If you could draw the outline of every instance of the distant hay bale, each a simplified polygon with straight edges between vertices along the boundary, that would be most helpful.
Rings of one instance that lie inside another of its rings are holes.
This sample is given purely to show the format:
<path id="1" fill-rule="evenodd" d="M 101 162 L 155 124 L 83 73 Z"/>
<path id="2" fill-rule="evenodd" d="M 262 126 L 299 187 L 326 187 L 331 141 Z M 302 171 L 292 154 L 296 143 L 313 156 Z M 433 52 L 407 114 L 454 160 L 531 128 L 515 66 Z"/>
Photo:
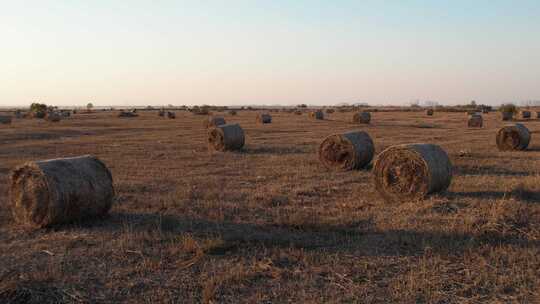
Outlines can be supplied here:
<path id="1" fill-rule="evenodd" d="M 209 129 L 208 134 L 208 141 L 210 150 L 221 151 L 227 151 L 240 150 L 244 145 L 245 141 L 245 137 L 243 129 L 237 124 L 223 124 Z"/>
<path id="2" fill-rule="evenodd" d="M 501 112 L 503 122 L 504 121 L 509 121 L 513 119 L 513 117 L 514 113 L 512 112 Z"/>
<path id="3" fill-rule="evenodd" d="M 233 116 L 237 115 L 237 111 L 233 110 L 230 110 L 228 113 L 232 116 Z"/>
<path id="4" fill-rule="evenodd" d="M 371 120 L 371 114 L 368 112 L 358 112 L 353 115 L 353 121 L 354 123 L 358 123 L 369 124 Z"/>
<path id="5" fill-rule="evenodd" d="M 518 124 L 505 126 L 500 129 L 499 130 L 496 137 L 496 142 L 497 146 L 500 151 L 522 150 L 526 149 L 529 144 L 530 140 L 530 133 L 528 129 L 522 124 L 516 123 Z"/>
<path id="6" fill-rule="evenodd" d="M 482 116 L 478 114 L 474 114 L 474 115 L 469 116 L 468 121 L 468 127 L 471 128 L 482 128 L 483 124 L 483 118 Z"/>
<path id="7" fill-rule="evenodd" d="M 521 114 L 523 119 L 527 119 L 531 118 L 531 112 L 529 111 L 522 111 Z"/>
<path id="8" fill-rule="evenodd" d="M 167 117 L 170 119 L 175 119 L 176 117 L 176 116 L 175 112 L 168 111 L 167 113 Z"/>
<path id="9" fill-rule="evenodd" d="M 330 135 L 321 142 L 318 152 L 319 159 L 322 164 L 329 169 L 341 171 L 345 171 L 363 168 L 369 164 L 373 158 L 374 152 L 374 145 L 372 139 L 366 132 L 360 131 L 352 131 L 347 133 Z"/>
<path id="10" fill-rule="evenodd" d="M 408 144 L 404 145 L 398 145 L 389 147 L 378 155 L 373 168 L 375 188 L 387 202 L 397 202 L 412 201 L 425 198 L 428 194 L 443 191 L 450 185 L 452 177 L 452 165 L 446 153 L 441 147 L 431 144 Z"/>
<path id="11" fill-rule="evenodd" d="M 323 120 L 324 118 L 324 113 L 320 110 L 316 110 L 318 111 L 314 111 L 310 112 L 309 116 L 312 118 L 319 120 Z"/>
<path id="12" fill-rule="evenodd" d="M 47 121 L 52 122 L 57 122 L 61 121 L 62 117 L 59 112 L 48 112 L 45 118 Z"/>
<path id="13" fill-rule="evenodd" d="M 227 124 L 224 118 L 219 116 L 209 116 L 203 120 L 203 124 L 204 128 L 208 129 L 209 128 Z"/>
<path id="14" fill-rule="evenodd" d="M 264 113 L 258 113 L 256 119 L 257 123 L 266 124 L 271 123 L 272 121 L 272 116 L 270 114 Z"/>
<path id="15" fill-rule="evenodd" d="M 138 117 L 138 114 L 130 111 L 129 112 L 123 111 L 121 111 L 118 115 L 118 117 L 123 118 L 129 118 Z"/>
<path id="16" fill-rule="evenodd" d="M 0 124 L 6 124 L 4 125 L 11 124 L 12 122 L 12 117 L 7 115 L 0 115 Z"/>
<path id="17" fill-rule="evenodd" d="M 540 119 L 540 111 L 537 111 L 536 114 L 536 118 L 539 119 Z"/>
<path id="18" fill-rule="evenodd" d="M 14 114 L 15 118 L 20 119 L 24 118 L 24 113 L 20 110 L 16 110 Z"/>
<path id="19" fill-rule="evenodd" d="M 333 109 L 326 109 L 326 113 L 329 114 L 331 114 L 335 112 L 335 110 Z"/>
<path id="20" fill-rule="evenodd" d="M 426 111 L 426 115 L 429 116 L 433 116 L 434 114 L 434 110 L 432 109 L 427 109 Z"/>
<path id="21" fill-rule="evenodd" d="M 164 117 L 166 113 L 167 112 L 163 109 L 162 109 L 158 111 L 158 116 L 160 117 Z"/>
<path id="22" fill-rule="evenodd" d="M 114 196 L 113 181 L 110 171 L 101 161 L 92 156 L 87 155 L 80 157 L 57 159 L 26 163 L 12 170 L 10 184 L 10 197 L 11 209 L 15 220 L 20 223 L 35 227 L 45 227 L 103 215 L 107 213 L 112 205 Z"/>

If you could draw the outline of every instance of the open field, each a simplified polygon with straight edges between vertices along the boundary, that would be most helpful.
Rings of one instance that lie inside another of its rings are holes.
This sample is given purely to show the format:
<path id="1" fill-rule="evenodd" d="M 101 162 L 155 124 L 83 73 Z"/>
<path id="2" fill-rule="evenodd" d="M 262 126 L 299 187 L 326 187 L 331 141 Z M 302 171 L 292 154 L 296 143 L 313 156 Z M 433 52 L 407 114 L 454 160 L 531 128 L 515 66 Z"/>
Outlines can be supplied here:
<path id="1" fill-rule="evenodd" d="M 201 116 L 179 111 L 175 120 L 157 117 L 156 112 L 141 112 L 139 118 L 121 119 L 109 112 L 77 115 L 55 124 L 33 119 L 15 120 L 11 126 L 0 126 L 0 302 L 39 303 L 331 303 L 490 303 L 499 302 L 540 303 L 540 137 L 540 119 L 523 122 L 533 134 L 529 150 L 521 152 L 498 152 L 495 143 L 496 130 L 503 125 L 499 113 L 484 114 L 484 129 L 467 129 L 465 113 L 437 113 L 429 118 L 422 112 L 375 112 L 369 126 L 350 124 L 352 113 L 335 113 L 321 121 L 286 113 L 272 113 L 272 124 L 260 125 L 255 123 L 256 112 L 240 111 L 237 116 L 224 115 L 227 122 L 240 122 L 246 133 L 246 145 L 243 152 L 209 153 Z M 13 223 L 7 204 L 9 169 L 26 161 L 82 155 L 91 153 L 104 161 L 113 173 L 117 198 L 109 216 L 104 221 L 90 221 L 44 230 L 29 231 Z M 377 153 L 394 144 L 422 142 L 439 144 L 447 151 L 454 166 L 454 177 L 449 190 L 418 203 L 388 204 L 375 192 L 369 170 L 336 173 L 328 171 L 319 163 L 316 153 L 320 141 L 327 135 L 355 129 L 365 130 L 373 137 Z"/>

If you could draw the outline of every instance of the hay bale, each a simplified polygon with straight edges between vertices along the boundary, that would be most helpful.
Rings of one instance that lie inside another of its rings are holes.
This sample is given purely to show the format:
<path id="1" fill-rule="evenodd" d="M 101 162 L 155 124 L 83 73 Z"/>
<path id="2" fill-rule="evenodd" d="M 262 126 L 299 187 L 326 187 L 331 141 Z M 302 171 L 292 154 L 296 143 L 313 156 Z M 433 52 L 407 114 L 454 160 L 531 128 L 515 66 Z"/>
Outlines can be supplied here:
<path id="1" fill-rule="evenodd" d="M 452 166 L 447 154 L 441 147 L 431 144 L 408 144 L 392 146 L 386 149 L 378 155 L 373 168 L 375 187 L 385 200 L 391 202 L 401 202 L 421 199 L 426 197 L 428 194 L 446 190 L 450 184 L 452 177 Z"/>
<path id="2" fill-rule="evenodd" d="M 469 116 L 468 121 L 468 127 L 471 128 L 482 128 L 483 124 L 483 118 L 482 116 L 478 114 L 474 114 L 474 115 Z"/>
<path id="3" fill-rule="evenodd" d="M 522 124 L 516 123 L 518 124 L 505 126 L 500 129 L 499 130 L 496 137 L 496 142 L 497 146 L 500 151 L 522 150 L 526 149 L 530 141 L 530 133 L 528 129 Z"/>
<path id="4" fill-rule="evenodd" d="M 256 119 L 257 123 L 266 124 L 270 123 L 272 122 L 272 118 L 270 114 L 264 113 L 258 113 Z"/>
<path id="5" fill-rule="evenodd" d="M 230 110 L 228 113 L 232 116 L 233 116 L 237 115 L 237 111 L 233 110 Z"/>
<path id="6" fill-rule="evenodd" d="M 326 113 L 329 114 L 331 114 L 335 112 L 335 110 L 333 109 L 326 109 Z"/>
<path id="7" fill-rule="evenodd" d="M 352 131 L 347 133 L 330 135 L 321 142 L 318 152 L 319 159 L 322 164 L 329 169 L 340 171 L 345 171 L 363 168 L 369 164 L 373 158 L 374 152 L 374 145 L 372 139 L 366 132 L 360 131 Z"/>
<path id="8" fill-rule="evenodd" d="M 427 109 L 426 111 L 426 115 L 429 116 L 433 116 L 434 114 L 434 110 L 432 109 Z"/>
<path id="9" fill-rule="evenodd" d="M 211 128 L 208 132 L 208 141 L 210 150 L 221 151 L 225 151 L 240 150 L 244 145 L 245 141 L 245 137 L 243 129 L 237 124 L 224 124 Z"/>
<path id="10" fill-rule="evenodd" d="M 310 112 L 309 116 L 312 118 L 319 120 L 323 120 L 324 118 L 324 113 L 320 110 L 316 110 L 318 111 L 314 111 Z"/>
<path id="11" fill-rule="evenodd" d="M 296 115 L 302 115 L 302 111 L 298 110 L 295 110 L 294 113 Z"/>
<path id="12" fill-rule="evenodd" d="M 170 119 L 175 119 L 176 117 L 176 116 L 175 112 L 168 111 L 167 113 L 167 117 Z"/>
<path id="13" fill-rule="evenodd" d="M 123 118 L 129 118 L 138 117 L 138 114 L 130 111 L 129 112 L 123 111 L 121 111 L 118 115 L 118 117 Z"/>
<path id="14" fill-rule="evenodd" d="M 14 114 L 15 118 L 20 119 L 24 118 L 24 113 L 20 110 L 16 110 Z"/>
<path id="15" fill-rule="evenodd" d="M 34 227 L 45 227 L 103 215 L 107 213 L 111 207 L 114 196 L 113 181 L 110 171 L 101 161 L 92 156 L 87 155 L 80 157 L 57 159 L 25 163 L 12 171 L 10 182 L 10 201 L 12 213 L 17 222 Z"/>
<path id="16" fill-rule="evenodd" d="M 61 121 L 62 117 L 58 112 L 48 112 L 45 118 L 47 121 L 52 122 L 57 122 Z"/>
<path id="17" fill-rule="evenodd" d="M 209 116 L 203 120 L 203 126 L 207 129 L 212 127 L 216 127 L 221 125 L 225 125 L 226 123 L 225 119 L 223 117 L 217 116 Z"/>
<path id="18" fill-rule="evenodd" d="M 353 121 L 354 123 L 358 123 L 369 124 L 371 119 L 371 114 L 368 112 L 358 112 L 353 115 Z"/>
<path id="19" fill-rule="evenodd" d="M 529 111 L 522 111 L 521 114 L 523 119 L 530 119 L 531 117 L 531 112 Z"/>
<path id="20" fill-rule="evenodd" d="M 501 112 L 503 122 L 504 121 L 509 121 L 513 119 L 513 114 L 514 116 L 513 112 Z"/>
<path id="21" fill-rule="evenodd" d="M 160 117 L 164 117 L 166 112 L 164 109 L 162 109 L 158 111 L 158 116 Z"/>
<path id="22" fill-rule="evenodd" d="M 46 112 L 42 111 L 35 111 L 31 113 L 34 118 L 42 119 L 46 117 Z"/>
<path id="23" fill-rule="evenodd" d="M 0 124 L 6 124 L 4 125 L 11 124 L 12 122 L 12 117 L 7 115 L 0 115 Z"/>
<path id="24" fill-rule="evenodd" d="M 536 118 L 539 119 L 540 119 L 540 111 L 537 111 L 536 114 Z"/>

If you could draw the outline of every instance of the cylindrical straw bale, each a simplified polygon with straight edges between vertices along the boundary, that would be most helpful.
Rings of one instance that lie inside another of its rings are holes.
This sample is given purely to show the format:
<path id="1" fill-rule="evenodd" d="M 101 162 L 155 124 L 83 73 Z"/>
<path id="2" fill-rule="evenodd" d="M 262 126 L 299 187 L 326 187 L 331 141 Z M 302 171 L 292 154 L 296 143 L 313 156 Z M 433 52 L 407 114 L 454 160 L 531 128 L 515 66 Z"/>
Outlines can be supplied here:
<path id="1" fill-rule="evenodd" d="M 209 116 L 203 120 L 203 126 L 208 129 L 209 128 L 227 124 L 224 118 L 219 116 Z"/>
<path id="2" fill-rule="evenodd" d="M 496 142 L 497 146 L 500 151 L 522 150 L 526 149 L 530 141 L 531 136 L 529 130 L 522 124 L 516 123 L 518 124 L 505 126 L 501 128 L 498 132 L 496 136 Z"/>
<path id="3" fill-rule="evenodd" d="M 208 134 L 208 141 L 210 150 L 223 151 L 227 151 L 240 150 L 244 145 L 245 141 L 245 137 L 243 129 L 237 124 L 223 124 L 209 129 Z"/>
<path id="4" fill-rule="evenodd" d="M 368 112 L 358 112 L 353 115 L 353 122 L 358 123 L 369 124 L 371 120 L 371 114 Z"/>
<path id="5" fill-rule="evenodd" d="M 452 176 L 452 166 L 447 154 L 441 147 L 431 144 L 407 144 L 392 146 L 386 149 L 377 156 L 373 168 L 375 187 L 385 200 L 391 202 L 400 202 L 423 199 L 429 194 L 447 189 L 451 182 Z"/>
<path id="6" fill-rule="evenodd" d="M 17 222 L 34 227 L 45 227 L 103 215 L 107 213 L 112 205 L 114 197 L 113 179 L 110 172 L 103 162 L 92 156 L 87 155 L 80 157 L 57 159 L 26 163 L 12 170 L 10 184 L 10 199 L 13 216 Z"/>
<path id="7" fill-rule="evenodd" d="M 478 114 L 474 114 L 474 115 L 469 116 L 468 121 L 468 127 L 471 128 L 482 128 L 483 124 L 483 118 L 482 116 Z"/>
<path id="8" fill-rule="evenodd" d="M 330 169 L 340 171 L 345 171 L 364 168 L 370 163 L 373 158 L 374 152 L 374 145 L 372 139 L 366 132 L 360 131 L 353 131 L 342 134 L 336 134 L 326 137 L 321 143 L 318 151 L 319 159 L 324 166 Z"/>
<path id="9" fill-rule="evenodd" d="M 317 111 L 310 112 L 310 117 L 318 120 L 323 120 L 324 118 L 324 114 L 321 110 L 317 110 Z"/>

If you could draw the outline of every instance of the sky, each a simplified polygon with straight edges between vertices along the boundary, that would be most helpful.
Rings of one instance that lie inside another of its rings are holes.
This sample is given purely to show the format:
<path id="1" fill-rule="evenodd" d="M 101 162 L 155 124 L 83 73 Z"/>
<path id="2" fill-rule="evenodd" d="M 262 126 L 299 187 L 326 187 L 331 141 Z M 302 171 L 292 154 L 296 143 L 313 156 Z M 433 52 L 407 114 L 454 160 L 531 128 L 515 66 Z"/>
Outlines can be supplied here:
<path id="1" fill-rule="evenodd" d="M 227 105 L 293 105 L 301 103 L 316 105 L 363 102 L 388 105 L 406 105 L 415 100 L 432 100 L 442 104 L 462 104 L 471 101 L 495 105 L 526 100 L 540 100 L 540 1 L 457 0 L 451 1 L 389 0 L 367 1 L 289 0 L 168 1 L 56 0 L 23 1 L 0 0 L 0 106 L 19 106 L 39 102 L 60 106 L 93 104 L 97 106 L 191 105 L 198 104 Z"/>

